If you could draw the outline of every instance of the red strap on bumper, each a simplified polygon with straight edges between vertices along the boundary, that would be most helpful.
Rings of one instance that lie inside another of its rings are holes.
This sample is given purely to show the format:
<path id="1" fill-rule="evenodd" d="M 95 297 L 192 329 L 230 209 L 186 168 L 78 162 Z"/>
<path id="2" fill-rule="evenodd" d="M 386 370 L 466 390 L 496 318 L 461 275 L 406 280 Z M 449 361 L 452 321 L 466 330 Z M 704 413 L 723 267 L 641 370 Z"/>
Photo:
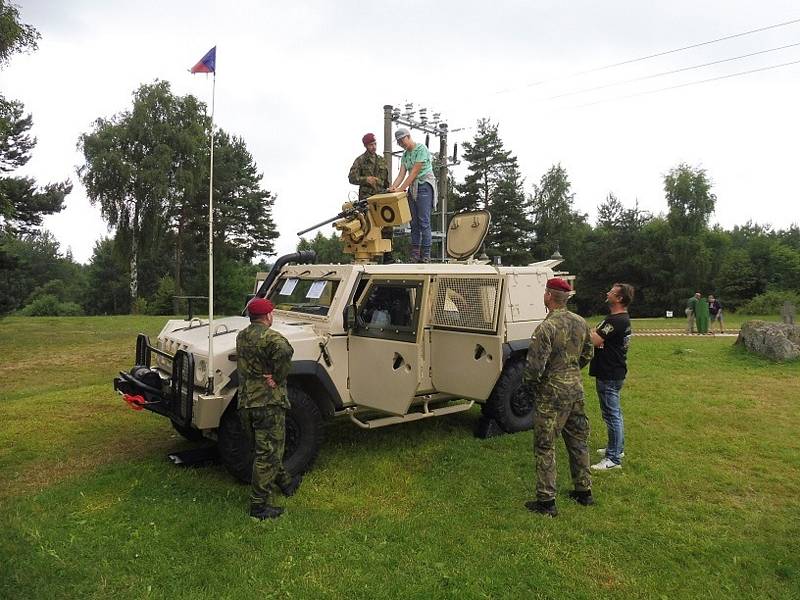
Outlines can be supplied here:
<path id="1" fill-rule="evenodd" d="M 146 400 L 141 395 L 137 395 L 123 394 L 123 400 L 134 410 L 140 411 L 144 409 L 143 405 L 147 404 Z"/>

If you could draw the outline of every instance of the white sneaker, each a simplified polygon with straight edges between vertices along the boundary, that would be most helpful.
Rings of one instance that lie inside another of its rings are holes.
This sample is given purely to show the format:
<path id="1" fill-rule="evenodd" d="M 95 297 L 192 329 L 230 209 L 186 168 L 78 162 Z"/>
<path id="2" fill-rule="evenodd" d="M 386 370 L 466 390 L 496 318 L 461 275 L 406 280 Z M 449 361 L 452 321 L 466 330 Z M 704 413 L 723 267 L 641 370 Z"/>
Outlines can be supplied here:
<path id="1" fill-rule="evenodd" d="M 597 450 L 597 454 L 598 454 L 604 457 L 606 456 L 606 448 L 601 448 Z M 624 451 L 620 454 L 620 458 L 624 458 L 625 457 L 625 453 Z"/>
<path id="2" fill-rule="evenodd" d="M 623 465 L 615 463 L 609 459 L 603 458 L 598 464 L 591 465 L 591 469 L 598 471 L 602 471 L 614 469 L 621 469 Z"/>

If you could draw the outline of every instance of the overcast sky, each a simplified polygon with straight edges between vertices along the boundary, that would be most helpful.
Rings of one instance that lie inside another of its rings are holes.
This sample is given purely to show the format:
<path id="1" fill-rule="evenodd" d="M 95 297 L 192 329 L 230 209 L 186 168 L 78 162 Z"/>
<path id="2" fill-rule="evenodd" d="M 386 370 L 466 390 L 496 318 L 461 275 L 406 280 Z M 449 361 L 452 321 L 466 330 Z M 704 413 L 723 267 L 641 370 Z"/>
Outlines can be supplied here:
<path id="1" fill-rule="evenodd" d="M 596 208 L 611 191 L 630 207 L 638 199 L 640 207 L 658 213 L 665 210 L 662 175 L 681 161 L 708 169 L 718 200 L 712 221 L 727 228 L 752 220 L 782 229 L 800 221 L 798 165 L 800 64 L 654 93 L 649 91 L 800 60 L 800 46 L 674 74 L 552 99 L 556 96 L 800 42 L 800 23 L 576 77 L 565 76 L 597 67 L 800 18 L 797 0 L 736 0 L 645 2 L 638 0 L 510 1 L 369 2 L 152 1 L 121 3 L 92 0 L 24 0 L 19 2 L 22 21 L 34 25 L 43 36 L 37 53 L 15 56 L 0 76 L 0 88 L 6 96 L 23 101 L 33 117 L 38 146 L 21 174 L 34 176 L 41 183 L 71 179 L 76 185 L 62 213 L 46 218 L 45 225 L 81 263 L 89 260 L 96 239 L 111 234 L 74 174 L 81 160 L 75 144 L 96 118 L 127 110 L 139 84 L 167 79 L 177 94 L 191 93 L 210 102 L 211 79 L 186 72 L 211 47 L 217 45 L 216 124 L 244 138 L 264 176 L 264 187 L 277 195 L 274 216 L 280 231 L 279 254 L 295 250 L 298 230 L 335 213 L 352 189 L 346 175 L 367 131 L 376 132 L 382 149 L 382 105 L 410 102 L 440 111 L 453 129 L 466 128 L 450 137 L 459 143 L 471 138 L 477 118 L 487 117 L 498 123 L 505 146 L 518 156 L 528 190 L 557 161 L 567 169 L 579 209 L 595 218 Z"/>

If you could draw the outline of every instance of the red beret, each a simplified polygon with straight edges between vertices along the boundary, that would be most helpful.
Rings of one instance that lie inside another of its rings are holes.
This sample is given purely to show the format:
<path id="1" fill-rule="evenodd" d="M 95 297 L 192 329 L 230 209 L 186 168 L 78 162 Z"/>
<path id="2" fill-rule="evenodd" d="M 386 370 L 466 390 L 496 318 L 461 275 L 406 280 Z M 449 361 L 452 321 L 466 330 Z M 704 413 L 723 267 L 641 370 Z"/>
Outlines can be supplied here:
<path id="1" fill-rule="evenodd" d="M 376 140 L 375 135 L 372 133 L 366 133 L 362 138 L 362 142 L 364 146 L 377 141 Z"/>
<path id="2" fill-rule="evenodd" d="M 274 307 L 273 303 L 267 299 L 257 297 L 250 300 L 247 306 L 247 311 L 250 316 L 256 316 L 269 314 L 273 311 Z"/>
<path id="3" fill-rule="evenodd" d="M 564 280 L 560 278 L 550 278 L 546 283 L 546 288 L 559 291 L 568 292 L 572 291 L 570 285 Z"/>

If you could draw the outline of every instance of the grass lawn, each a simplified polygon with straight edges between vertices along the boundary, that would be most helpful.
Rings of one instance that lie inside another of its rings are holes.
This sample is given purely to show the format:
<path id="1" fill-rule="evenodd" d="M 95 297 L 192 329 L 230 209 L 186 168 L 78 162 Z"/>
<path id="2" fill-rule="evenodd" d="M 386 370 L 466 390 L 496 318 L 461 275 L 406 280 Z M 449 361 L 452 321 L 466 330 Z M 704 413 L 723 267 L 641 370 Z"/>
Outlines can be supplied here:
<path id="1" fill-rule="evenodd" d="M 479 441 L 471 435 L 480 411 L 368 432 L 342 421 L 331 425 L 319 460 L 278 522 L 254 523 L 246 515 L 249 488 L 238 484 L 219 466 L 180 470 L 165 459 L 168 451 L 189 447 L 160 416 L 130 411 L 110 387 L 115 371 L 131 366 L 136 331 L 157 334 L 163 317 L 70 318 L 10 318 L 0 321 L 0 558 L 0 598 L 608 598 L 799 598 L 800 584 L 800 363 L 778 365 L 743 353 L 730 338 L 640 337 L 631 346 L 629 378 L 623 393 L 627 439 L 625 469 L 595 476 L 596 507 L 583 508 L 566 500 L 570 483 L 563 443 L 559 449 L 559 518 L 550 519 L 529 513 L 522 505 L 533 493 L 531 432 Z M 592 425 L 592 450 L 605 444 L 605 433 L 592 383 L 587 376 L 587 407 Z"/>

